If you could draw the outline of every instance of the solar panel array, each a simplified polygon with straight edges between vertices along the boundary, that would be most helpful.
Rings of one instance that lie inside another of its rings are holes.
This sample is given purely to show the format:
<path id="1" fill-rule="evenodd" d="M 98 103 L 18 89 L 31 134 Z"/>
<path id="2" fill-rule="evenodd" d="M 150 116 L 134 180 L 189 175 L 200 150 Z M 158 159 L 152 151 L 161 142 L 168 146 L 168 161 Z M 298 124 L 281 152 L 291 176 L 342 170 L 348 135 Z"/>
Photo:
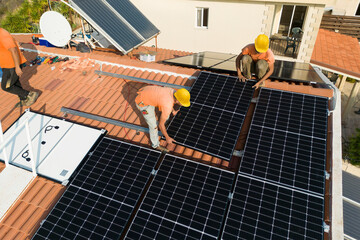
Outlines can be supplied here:
<path id="1" fill-rule="evenodd" d="M 118 239 L 130 217 L 144 189 L 159 158 L 161 153 L 134 145 L 114 140 L 105 137 L 99 144 L 94 151 L 81 168 L 65 192 L 34 236 L 35 239 Z"/>
<path id="2" fill-rule="evenodd" d="M 70 5 L 96 29 L 100 33 L 119 50 L 125 54 L 156 35 L 160 32 L 130 1 L 126 0 L 117 1 L 111 0 L 104 0 L 100 1 L 96 0 L 71 0 Z"/>
<path id="3" fill-rule="evenodd" d="M 154 170 L 162 153 L 108 138 L 103 139 L 91 154 L 72 181 L 67 189 L 32 239 L 118 239 L 122 236 L 129 239 L 323 239 L 324 203 L 328 100 L 326 98 L 263 88 L 260 92 L 237 177 L 231 172 L 193 161 L 166 154 L 157 171 Z M 171 132 L 177 141 L 182 138 L 189 144 L 205 145 L 210 153 L 220 149 L 217 155 L 224 157 L 226 149 L 232 153 L 234 146 L 230 145 L 226 148 L 225 143 L 236 141 L 252 95 L 252 83 L 241 83 L 231 77 L 202 72 L 193 87 L 192 98 L 193 102 L 190 108 L 182 108 L 181 115 L 176 117 L 171 123 L 172 127 L 176 126 L 182 131 Z M 150 184 L 151 174 L 155 175 Z M 149 183 L 149 189 L 144 188 Z"/>
<path id="4" fill-rule="evenodd" d="M 254 239 L 254 237 L 261 239 L 323 239 L 324 201 L 326 154 L 327 116 L 328 100 L 323 97 L 314 96 L 268 89 L 261 89 L 245 147 L 244 155 L 240 163 L 239 173 L 224 229 L 223 239 Z"/>
<path id="5" fill-rule="evenodd" d="M 288 92 L 266 89 L 262 89 L 260 95 L 256 108 L 245 148 L 244 156 L 240 164 L 240 172 L 265 179 L 267 180 L 319 194 L 324 194 L 325 178 L 326 149 L 327 127 L 327 110 L 328 102 L 327 98 Z"/>
<path id="6" fill-rule="evenodd" d="M 234 178 L 234 173 L 219 169 L 206 165 L 187 160 L 174 156 L 166 155 L 129 229 L 125 238 L 130 239 L 216 239 L 219 237 L 222 223 L 226 213 L 226 208 L 228 204 L 228 198 Z"/>
<path id="7" fill-rule="evenodd" d="M 240 133 L 241 128 L 253 95 L 253 88 L 254 82 L 250 81 L 243 83 L 234 77 L 205 72 L 201 73 L 192 87 L 191 92 L 191 106 L 188 108 L 181 108 L 180 114 L 177 114 L 170 123 L 167 130 L 169 135 L 175 139 L 177 143 L 209 154 L 226 160 L 230 160 Z"/>

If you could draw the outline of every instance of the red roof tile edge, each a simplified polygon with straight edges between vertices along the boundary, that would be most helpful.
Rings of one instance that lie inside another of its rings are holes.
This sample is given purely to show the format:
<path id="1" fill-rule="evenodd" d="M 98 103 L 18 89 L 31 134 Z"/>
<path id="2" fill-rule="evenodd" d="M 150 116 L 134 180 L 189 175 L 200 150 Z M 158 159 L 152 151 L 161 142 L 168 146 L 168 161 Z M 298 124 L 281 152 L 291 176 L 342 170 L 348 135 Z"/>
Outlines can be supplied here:
<path id="1" fill-rule="evenodd" d="M 310 64 L 311 63 L 324 67 L 346 74 L 352 75 L 352 76 L 360 78 L 360 73 L 355 72 L 342 68 L 332 65 L 322 62 L 315 60 L 310 60 Z"/>

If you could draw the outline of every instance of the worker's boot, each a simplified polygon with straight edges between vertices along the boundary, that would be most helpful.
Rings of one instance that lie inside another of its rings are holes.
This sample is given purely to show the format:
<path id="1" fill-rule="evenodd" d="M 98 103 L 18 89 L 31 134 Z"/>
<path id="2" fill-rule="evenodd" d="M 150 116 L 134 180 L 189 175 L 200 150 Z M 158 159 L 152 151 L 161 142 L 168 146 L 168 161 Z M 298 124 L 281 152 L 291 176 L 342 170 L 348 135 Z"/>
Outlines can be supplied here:
<path id="1" fill-rule="evenodd" d="M 30 93 L 28 95 L 26 100 L 25 101 L 25 106 L 30 106 L 34 103 L 35 103 L 39 95 L 39 93 L 34 91 L 30 91 Z"/>

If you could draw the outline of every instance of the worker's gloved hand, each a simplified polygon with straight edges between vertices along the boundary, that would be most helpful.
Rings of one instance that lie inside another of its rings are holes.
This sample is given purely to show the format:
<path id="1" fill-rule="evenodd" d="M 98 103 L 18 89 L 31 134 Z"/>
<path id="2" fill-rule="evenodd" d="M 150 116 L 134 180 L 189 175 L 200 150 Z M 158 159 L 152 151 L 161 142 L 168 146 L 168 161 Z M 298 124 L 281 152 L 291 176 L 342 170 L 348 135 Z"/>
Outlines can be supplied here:
<path id="1" fill-rule="evenodd" d="M 243 76 L 238 76 L 240 82 L 245 82 L 248 80 Z"/>

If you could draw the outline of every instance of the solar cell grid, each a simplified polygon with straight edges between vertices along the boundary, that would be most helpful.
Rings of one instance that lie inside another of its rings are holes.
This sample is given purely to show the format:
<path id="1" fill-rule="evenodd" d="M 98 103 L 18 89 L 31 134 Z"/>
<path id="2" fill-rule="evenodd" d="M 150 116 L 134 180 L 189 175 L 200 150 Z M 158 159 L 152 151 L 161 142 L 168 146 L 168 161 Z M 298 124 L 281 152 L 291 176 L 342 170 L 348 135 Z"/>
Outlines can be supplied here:
<path id="1" fill-rule="evenodd" d="M 209 153 L 214 156 L 228 160 L 230 159 L 238 137 L 240 132 L 244 116 L 242 115 L 220 110 L 203 105 L 194 103 L 188 108 L 182 108 L 181 113 L 174 118 L 168 128 L 168 134 L 174 138 L 179 144 L 195 149 Z"/>
<path id="2" fill-rule="evenodd" d="M 128 239 L 158 239 L 161 237 L 182 239 L 186 238 L 195 239 L 215 239 L 220 235 L 220 230 L 233 180 L 234 175 L 233 173 L 183 159 L 177 157 L 166 155 L 131 225 L 126 237 Z"/>
<path id="3" fill-rule="evenodd" d="M 55 206 L 52 211 L 34 237 L 34 239 L 114 239 L 118 239 L 122 230 L 131 214 L 132 207 L 122 203 L 90 192 L 70 185 L 60 200 Z"/>
<path id="4" fill-rule="evenodd" d="M 72 0 L 70 5 L 75 6 L 75 10 L 80 10 L 87 15 L 86 20 L 90 22 L 92 26 L 96 27 L 97 31 L 101 31 L 104 36 L 109 36 L 107 40 L 112 41 L 120 47 L 122 51 L 126 52 L 130 50 L 134 47 L 142 43 L 143 39 L 139 36 L 128 26 L 121 21 L 116 14 L 107 7 L 105 2 L 101 1 L 93 0 Z"/>
<path id="5" fill-rule="evenodd" d="M 105 2 L 109 4 L 133 27 L 146 39 L 150 38 L 160 32 L 130 1 L 126 0 L 120 0 L 122 1 L 114 0 L 106 0 Z"/>
<path id="6" fill-rule="evenodd" d="M 138 200 L 144 189 L 159 158 L 161 153 L 134 145 L 107 138 L 103 138 L 94 151 L 86 161 L 65 192 L 33 238 L 36 239 L 118 239 L 129 219 Z"/>
<path id="7" fill-rule="evenodd" d="M 323 198 L 308 194 L 288 188 L 286 188 L 262 181 L 250 178 L 239 174 L 228 214 L 226 221 L 222 239 L 323 239 L 323 222 L 324 200 Z"/>
<path id="8" fill-rule="evenodd" d="M 191 106 L 188 108 L 181 108 L 180 112 L 170 123 L 167 130 L 170 135 L 180 144 L 209 154 L 229 161 L 231 159 L 242 125 L 253 95 L 253 87 L 254 82 L 250 81 L 245 83 L 239 82 L 238 78 L 211 73 L 201 72 L 191 90 Z"/>
<path id="9" fill-rule="evenodd" d="M 160 153 L 133 145 L 131 145 L 105 138 L 88 159 L 85 166 L 81 169 L 72 183 L 72 185 L 88 190 L 101 195 L 121 201 L 128 204 L 135 205 L 148 179 L 148 177 L 159 159 Z"/>
<path id="10" fill-rule="evenodd" d="M 228 76 L 205 72 L 201 72 L 195 83 L 193 85 L 191 91 L 191 101 L 194 103 L 207 105 L 207 106 L 234 112 L 245 115 L 246 113 L 253 94 L 252 86 L 254 85 L 254 81 L 249 81 L 245 83 L 241 82 L 235 77 Z"/>
<path id="11" fill-rule="evenodd" d="M 253 125 L 247 140 L 244 157 L 241 162 L 240 172 L 260 177 L 268 180 L 320 194 L 324 194 L 325 182 L 326 141 L 321 139 L 312 138 L 307 136 L 299 135 L 288 132 L 283 132 Z"/>
<path id="12" fill-rule="evenodd" d="M 326 139 L 327 135 L 327 116 L 328 102 L 327 98 L 315 96 L 280 91 L 267 89 L 262 89 L 261 92 L 259 101 L 256 107 L 256 111 L 253 118 L 252 125 L 262 126 L 276 129 L 315 137 L 317 138 Z"/>
<path id="13" fill-rule="evenodd" d="M 276 90 L 262 89 L 260 95 L 255 111 L 243 157 L 240 164 L 239 172 L 248 174 L 291 187 L 318 194 L 324 194 L 325 182 L 326 152 L 327 118 L 327 99 L 322 97 L 310 96 L 302 94 L 284 92 Z"/>

